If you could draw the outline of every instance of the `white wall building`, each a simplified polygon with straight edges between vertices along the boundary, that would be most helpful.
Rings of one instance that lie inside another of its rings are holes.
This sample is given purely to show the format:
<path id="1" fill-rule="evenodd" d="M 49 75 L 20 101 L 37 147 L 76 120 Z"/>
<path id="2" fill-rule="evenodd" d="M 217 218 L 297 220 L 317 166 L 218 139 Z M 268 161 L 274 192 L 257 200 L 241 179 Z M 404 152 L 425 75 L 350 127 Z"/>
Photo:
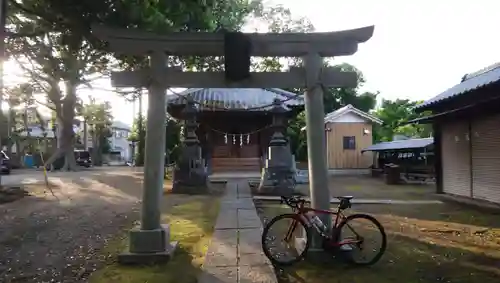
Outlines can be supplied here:
<path id="1" fill-rule="evenodd" d="M 109 139 L 111 148 L 112 151 L 116 152 L 120 152 L 121 157 L 126 161 L 132 160 L 133 155 L 131 143 L 128 139 L 131 132 L 131 127 L 126 124 L 122 122 L 118 121 L 114 121 L 111 127 L 112 131 L 112 135 Z"/>

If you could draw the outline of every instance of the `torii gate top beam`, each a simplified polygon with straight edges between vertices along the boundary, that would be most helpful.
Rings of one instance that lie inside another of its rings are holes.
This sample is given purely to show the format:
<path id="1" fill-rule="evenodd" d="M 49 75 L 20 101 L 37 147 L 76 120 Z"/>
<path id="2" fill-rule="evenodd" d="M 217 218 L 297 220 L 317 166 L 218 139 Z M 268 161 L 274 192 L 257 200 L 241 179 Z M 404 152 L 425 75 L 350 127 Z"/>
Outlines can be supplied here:
<path id="1" fill-rule="evenodd" d="M 111 50 L 119 53 L 133 55 L 144 55 L 152 52 L 163 51 L 170 55 L 185 56 L 189 55 L 208 56 L 224 56 L 224 33 L 194 32 L 178 32 L 162 34 L 157 34 L 136 29 L 118 29 L 97 25 L 92 27 L 92 33 L 100 39 L 109 42 Z M 252 56 L 262 56 L 301 57 L 313 51 L 323 57 L 343 56 L 355 54 L 358 44 L 365 42 L 371 38 L 374 30 L 374 25 L 356 29 L 333 32 L 311 33 L 251 33 L 247 34 L 252 43 Z"/>

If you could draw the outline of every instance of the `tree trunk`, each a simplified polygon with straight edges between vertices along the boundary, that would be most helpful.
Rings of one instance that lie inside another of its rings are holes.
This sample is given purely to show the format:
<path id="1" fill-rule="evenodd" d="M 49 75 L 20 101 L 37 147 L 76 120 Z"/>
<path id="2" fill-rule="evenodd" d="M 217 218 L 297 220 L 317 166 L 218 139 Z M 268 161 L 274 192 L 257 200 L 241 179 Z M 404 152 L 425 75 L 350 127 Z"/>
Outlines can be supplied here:
<path id="1" fill-rule="evenodd" d="M 95 127 L 94 129 L 92 137 L 93 150 L 92 154 L 93 164 L 95 166 L 102 166 L 103 161 L 102 158 L 100 142 L 98 133 L 97 135 Z"/>
<path id="2" fill-rule="evenodd" d="M 84 119 L 83 124 L 83 144 L 84 150 L 88 150 L 88 126 L 87 121 L 88 120 Z"/>
<path id="3" fill-rule="evenodd" d="M 78 169 L 74 155 L 74 140 L 75 136 L 73 126 L 75 116 L 76 96 L 76 85 L 70 82 L 66 82 L 66 95 L 62 102 L 62 107 L 57 111 L 58 133 L 58 148 L 46 162 L 45 165 L 49 165 L 62 156 L 66 157 L 63 165 L 62 170 L 71 171 L 75 171 Z"/>
<path id="4" fill-rule="evenodd" d="M 21 144 L 19 140 L 19 138 L 15 140 L 16 150 L 16 158 L 18 162 L 19 166 L 20 165 L 22 164 L 21 151 Z"/>
<path id="5" fill-rule="evenodd" d="M 24 115 L 23 120 L 24 128 L 26 132 L 27 150 L 27 151 L 31 151 L 32 146 L 31 145 L 31 135 L 28 123 L 28 110 L 26 106 L 24 109 Z"/>

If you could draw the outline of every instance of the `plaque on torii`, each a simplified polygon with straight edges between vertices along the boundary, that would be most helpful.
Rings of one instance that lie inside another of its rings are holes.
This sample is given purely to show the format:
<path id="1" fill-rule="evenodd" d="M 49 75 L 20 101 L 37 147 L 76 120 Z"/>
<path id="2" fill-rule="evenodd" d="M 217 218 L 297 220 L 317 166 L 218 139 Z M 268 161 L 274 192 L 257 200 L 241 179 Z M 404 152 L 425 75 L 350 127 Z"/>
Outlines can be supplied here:
<path id="1" fill-rule="evenodd" d="M 148 102 L 147 126 L 141 227 L 130 232 L 130 250 L 119 257 L 121 262 L 142 262 L 154 260 L 168 260 L 176 246 L 170 242 L 169 226 L 160 224 L 160 199 L 163 189 L 163 176 L 165 132 L 166 114 L 166 89 L 171 87 L 194 88 L 263 88 L 272 87 L 281 88 L 306 87 L 305 102 L 310 186 L 312 207 L 328 210 L 330 197 L 328 185 L 325 151 L 323 99 L 322 87 L 351 87 L 357 84 L 357 73 L 344 72 L 337 68 L 323 68 L 323 57 L 345 56 L 354 54 L 358 48 L 358 44 L 370 40 L 374 30 L 373 26 L 344 31 L 317 33 L 229 33 L 218 33 L 196 32 L 187 33 L 179 32 L 159 34 L 133 29 L 118 29 L 101 26 L 94 26 L 91 33 L 108 44 L 110 51 L 121 54 L 139 56 L 149 55 L 150 67 L 142 70 L 113 72 L 111 76 L 113 87 L 143 87 L 148 88 L 149 97 Z M 246 50 L 248 56 L 275 57 L 303 57 L 305 68 L 292 68 L 287 72 L 250 72 L 243 78 L 232 80 L 230 75 L 224 72 L 184 72 L 178 68 L 167 67 L 168 56 L 228 56 L 228 38 L 238 38 L 248 43 L 241 47 L 251 47 Z"/>

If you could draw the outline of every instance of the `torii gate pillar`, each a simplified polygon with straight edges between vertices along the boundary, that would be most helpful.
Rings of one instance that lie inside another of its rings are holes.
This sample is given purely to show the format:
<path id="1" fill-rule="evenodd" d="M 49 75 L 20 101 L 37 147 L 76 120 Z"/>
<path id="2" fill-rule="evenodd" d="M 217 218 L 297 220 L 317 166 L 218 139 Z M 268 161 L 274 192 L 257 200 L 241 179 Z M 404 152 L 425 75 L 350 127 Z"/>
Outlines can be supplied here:
<path id="1" fill-rule="evenodd" d="M 166 127 L 166 86 L 163 82 L 162 77 L 167 62 L 167 55 L 163 52 L 156 52 L 150 55 L 150 63 L 151 73 L 150 82 L 148 88 L 148 106 L 146 130 L 144 177 L 141 216 L 141 223 L 140 227 L 133 229 L 129 232 L 130 238 L 130 242 L 129 251 L 119 255 L 118 260 L 122 263 L 149 263 L 167 261 L 171 256 L 176 246 L 176 242 L 170 242 L 170 232 L 168 224 L 161 224 L 161 211 L 160 204 L 163 192 L 165 151 Z"/>
<path id="2" fill-rule="evenodd" d="M 169 243 L 169 227 L 160 225 L 160 209 L 159 205 L 162 195 L 166 109 L 166 87 L 212 87 L 278 87 L 283 88 L 307 86 L 306 99 L 306 118 L 310 177 L 310 187 L 312 206 L 319 209 L 328 209 L 330 197 L 327 179 L 325 152 L 323 97 L 322 87 L 343 87 L 356 86 L 358 74 L 333 68 L 323 68 L 321 57 L 327 57 L 351 55 L 357 51 L 359 43 L 366 42 L 373 34 L 374 26 L 352 30 L 324 33 L 245 34 L 251 43 L 251 56 L 304 57 L 306 70 L 302 68 L 293 68 L 289 72 L 265 73 L 255 72 L 247 79 L 229 85 L 223 72 L 204 73 L 184 72 L 174 68 L 166 68 L 166 53 L 176 56 L 225 56 L 225 39 L 222 33 L 173 33 L 161 35 L 135 30 L 124 30 L 95 26 L 92 33 L 108 43 L 113 51 L 123 54 L 141 56 L 152 53 L 150 69 L 112 73 L 112 82 L 115 87 L 149 87 L 149 103 L 147 127 L 145 176 L 143 200 L 142 221 L 140 229 L 131 231 L 130 238 L 130 252 L 119 257 L 123 261 L 139 262 L 143 259 L 151 260 L 155 258 L 168 259 L 175 245 Z M 325 224 L 329 224 L 329 219 L 324 218 Z M 320 247 L 316 240 L 313 247 Z"/>

